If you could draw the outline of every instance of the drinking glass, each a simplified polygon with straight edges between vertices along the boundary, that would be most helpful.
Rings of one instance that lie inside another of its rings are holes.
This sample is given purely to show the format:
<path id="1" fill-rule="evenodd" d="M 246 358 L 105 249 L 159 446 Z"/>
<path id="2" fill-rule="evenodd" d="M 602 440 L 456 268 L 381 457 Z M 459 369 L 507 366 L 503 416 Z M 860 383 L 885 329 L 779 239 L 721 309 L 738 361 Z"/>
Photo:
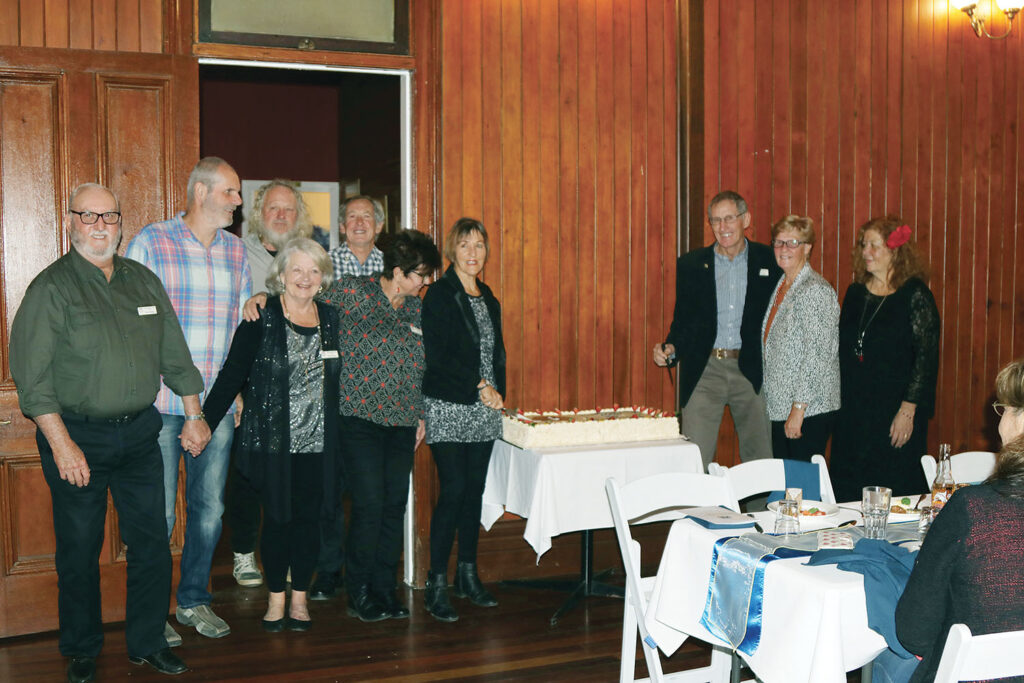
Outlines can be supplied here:
<path id="1" fill-rule="evenodd" d="M 798 501 L 790 499 L 785 499 L 777 501 L 775 528 L 775 534 L 795 534 L 800 532 L 800 510 Z"/>
<path id="2" fill-rule="evenodd" d="M 862 489 L 862 511 L 865 523 L 865 537 L 871 539 L 886 539 L 886 522 L 890 511 L 891 489 L 879 486 L 867 486 Z"/>

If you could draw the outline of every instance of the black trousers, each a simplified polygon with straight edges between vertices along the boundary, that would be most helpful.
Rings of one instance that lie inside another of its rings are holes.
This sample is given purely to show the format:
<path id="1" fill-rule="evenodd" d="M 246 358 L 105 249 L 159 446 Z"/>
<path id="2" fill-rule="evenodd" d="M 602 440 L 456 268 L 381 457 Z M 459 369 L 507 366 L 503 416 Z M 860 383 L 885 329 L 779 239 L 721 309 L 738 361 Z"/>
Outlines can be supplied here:
<path id="1" fill-rule="evenodd" d="M 449 442 L 432 443 L 430 447 L 438 472 L 440 491 L 431 519 L 430 540 L 431 572 L 435 574 L 447 573 L 448 562 L 456 533 L 458 534 L 458 561 L 475 563 L 479 536 L 482 496 L 492 448 L 494 441 L 461 443 Z"/>
<path id="2" fill-rule="evenodd" d="M 773 457 L 777 459 L 789 459 L 809 462 L 812 455 L 819 454 L 824 455 L 826 446 L 834 427 L 837 411 L 806 417 L 803 421 L 801 429 L 802 436 L 797 439 L 790 439 L 785 436 L 785 421 L 771 421 Z"/>
<path id="3" fill-rule="evenodd" d="M 230 545 L 233 553 L 247 554 L 255 551 L 260 530 L 261 514 L 261 503 L 259 495 L 250 482 L 238 469 L 235 463 L 235 455 L 240 439 L 235 438 L 232 445 L 232 465 L 229 470 L 228 477 L 226 512 L 228 525 L 230 529 Z M 230 415 L 225 418 L 230 419 Z"/>
<path id="4" fill-rule="evenodd" d="M 292 590 L 307 591 L 317 561 L 320 539 L 320 510 L 323 497 L 323 453 L 290 454 L 291 466 L 291 518 L 287 521 L 278 520 L 269 514 L 265 514 L 261 542 L 261 555 L 266 573 L 268 590 L 272 592 L 285 591 L 287 572 L 291 568 Z"/>
<path id="5" fill-rule="evenodd" d="M 320 551 L 316 569 L 319 574 L 336 573 L 340 572 L 344 565 L 345 521 L 344 503 L 345 485 L 344 467 L 339 465 L 336 469 L 335 494 L 336 503 L 333 518 L 322 518 L 320 524 Z"/>
<path id="6" fill-rule="evenodd" d="M 36 435 L 43 473 L 51 492 L 56 546 L 56 568 L 58 576 L 59 650 L 65 656 L 97 657 L 103 644 L 99 560 L 104 534 L 108 488 L 118 514 L 120 536 L 127 546 L 126 654 L 142 658 L 168 646 L 162 634 L 169 609 L 171 582 L 171 561 L 164 510 L 163 462 L 157 440 L 163 421 L 155 408 L 149 408 L 130 423 L 121 425 L 66 417 L 64 422 L 72 439 L 84 453 L 90 469 L 90 483 L 81 489 L 61 479 L 49 444 L 40 430 Z"/>
<path id="7" fill-rule="evenodd" d="M 362 585 L 368 585 L 373 593 L 387 594 L 395 589 L 397 564 L 402 550 L 402 529 L 409 488 L 409 476 L 412 470 L 416 432 L 415 427 L 383 426 L 360 418 L 339 417 L 342 458 L 351 499 L 351 512 L 347 548 L 346 587 L 350 593 Z"/>

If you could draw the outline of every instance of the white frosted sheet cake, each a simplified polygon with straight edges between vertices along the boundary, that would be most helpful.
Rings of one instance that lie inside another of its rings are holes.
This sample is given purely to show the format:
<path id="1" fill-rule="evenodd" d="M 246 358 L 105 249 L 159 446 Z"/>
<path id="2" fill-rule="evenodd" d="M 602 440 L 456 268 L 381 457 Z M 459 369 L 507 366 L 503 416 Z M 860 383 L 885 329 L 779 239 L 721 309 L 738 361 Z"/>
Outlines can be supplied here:
<path id="1" fill-rule="evenodd" d="M 674 415 L 651 408 L 636 406 L 629 408 L 616 407 L 609 409 L 530 412 L 516 411 L 506 411 L 503 417 L 503 440 L 523 448 L 539 448 L 674 439 L 680 436 L 678 421 Z"/>

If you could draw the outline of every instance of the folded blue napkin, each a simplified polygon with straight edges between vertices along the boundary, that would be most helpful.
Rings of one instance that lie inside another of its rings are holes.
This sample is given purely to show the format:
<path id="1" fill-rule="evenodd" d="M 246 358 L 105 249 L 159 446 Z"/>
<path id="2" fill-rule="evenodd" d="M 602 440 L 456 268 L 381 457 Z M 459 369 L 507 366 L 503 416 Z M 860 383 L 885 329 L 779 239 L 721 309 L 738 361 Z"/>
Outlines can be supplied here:
<path id="1" fill-rule="evenodd" d="M 815 463 L 788 459 L 782 461 L 784 465 L 786 488 L 802 488 L 804 500 L 814 500 L 821 501 L 820 478 L 819 464 Z M 770 492 L 767 501 L 772 502 L 783 499 L 785 495 L 785 491 Z"/>
<path id="2" fill-rule="evenodd" d="M 868 622 L 869 627 L 884 637 L 889 648 L 905 660 L 913 656 L 900 643 L 896 634 L 895 610 L 914 565 L 916 554 L 885 540 L 861 539 L 852 550 L 822 550 L 812 554 L 807 565 L 836 564 L 839 569 L 863 574 Z"/>

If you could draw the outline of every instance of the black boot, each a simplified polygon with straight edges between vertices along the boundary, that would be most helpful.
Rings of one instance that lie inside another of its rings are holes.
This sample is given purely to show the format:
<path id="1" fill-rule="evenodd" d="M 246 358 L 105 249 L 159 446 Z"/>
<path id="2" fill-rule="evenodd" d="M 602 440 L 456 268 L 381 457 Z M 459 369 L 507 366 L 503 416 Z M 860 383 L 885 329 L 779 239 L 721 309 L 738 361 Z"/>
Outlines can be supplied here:
<path id="1" fill-rule="evenodd" d="M 498 604 L 496 599 L 483 586 L 478 576 L 476 563 L 458 561 L 454 584 L 454 593 L 457 597 L 469 599 L 473 604 L 483 607 L 493 607 Z"/>
<path id="2" fill-rule="evenodd" d="M 389 617 L 387 612 L 371 594 L 368 586 L 364 584 L 356 587 L 348 593 L 347 615 L 356 617 L 365 622 L 374 622 L 383 620 Z"/>
<path id="3" fill-rule="evenodd" d="M 426 610 L 436 619 L 443 622 L 453 622 L 458 620 L 458 616 L 451 604 L 448 595 L 447 577 L 443 574 L 430 574 L 427 580 L 424 601 Z"/>

